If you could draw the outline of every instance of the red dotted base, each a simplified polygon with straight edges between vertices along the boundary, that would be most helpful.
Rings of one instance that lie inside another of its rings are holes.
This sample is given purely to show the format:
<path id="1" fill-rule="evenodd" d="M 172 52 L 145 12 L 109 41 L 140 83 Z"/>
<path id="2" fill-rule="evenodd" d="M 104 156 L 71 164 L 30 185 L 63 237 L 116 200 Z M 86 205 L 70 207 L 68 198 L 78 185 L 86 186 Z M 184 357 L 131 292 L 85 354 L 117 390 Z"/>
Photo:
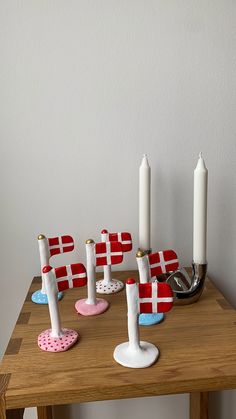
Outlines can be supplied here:
<path id="1" fill-rule="evenodd" d="M 71 329 L 67 329 L 63 328 L 62 330 L 63 332 L 63 336 L 56 338 L 51 336 L 51 329 L 46 330 L 41 333 L 38 337 L 38 345 L 41 350 L 49 352 L 63 352 L 67 350 L 74 345 L 77 341 L 79 337 L 79 336 L 77 332 Z"/>

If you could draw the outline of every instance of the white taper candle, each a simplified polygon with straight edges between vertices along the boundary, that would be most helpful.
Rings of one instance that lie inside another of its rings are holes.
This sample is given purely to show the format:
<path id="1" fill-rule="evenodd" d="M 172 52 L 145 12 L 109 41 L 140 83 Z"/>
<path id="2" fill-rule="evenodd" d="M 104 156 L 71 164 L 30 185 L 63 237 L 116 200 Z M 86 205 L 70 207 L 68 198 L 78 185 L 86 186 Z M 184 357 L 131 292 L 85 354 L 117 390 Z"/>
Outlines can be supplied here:
<path id="1" fill-rule="evenodd" d="M 150 249 L 150 218 L 151 214 L 150 205 L 150 200 L 151 178 L 151 169 L 149 165 L 147 155 L 144 153 L 139 171 L 139 248 L 146 251 Z"/>
<path id="2" fill-rule="evenodd" d="M 207 262 L 206 257 L 207 226 L 207 195 L 208 175 L 208 171 L 205 165 L 202 153 L 200 153 L 197 165 L 194 171 L 194 195 L 193 234 L 193 262 L 200 264 L 204 264 Z"/>

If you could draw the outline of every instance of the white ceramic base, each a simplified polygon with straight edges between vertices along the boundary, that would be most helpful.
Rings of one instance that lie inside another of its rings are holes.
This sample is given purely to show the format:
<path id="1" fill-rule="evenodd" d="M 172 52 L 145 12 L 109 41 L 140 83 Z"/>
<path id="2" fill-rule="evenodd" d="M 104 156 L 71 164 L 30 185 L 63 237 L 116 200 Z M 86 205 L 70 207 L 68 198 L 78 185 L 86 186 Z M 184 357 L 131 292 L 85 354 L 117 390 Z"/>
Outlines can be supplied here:
<path id="1" fill-rule="evenodd" d="M 48 301 L 47 294 L 42 293 L 41 290 L 38 290 L 33 293 L 31 298 L 34 303 L 39 304 L 48 304 Z M 63 296 L 63 292 L 58 292 L 58 300 L 61 300 Z"/>
<path id="2" fill-rule="evenodd" d="M 96 292 L 99 294 L 111 294 L 116 293 L 120 291 L 124 288 L 124 284 L 123 282 L 118 280 L 112 279 L 111 281 L 107 282 L 103 280 L 100 280 L 96 282 Z"/>
<path id="3" fill-rule="evenodd" d="M 116 347 L 113 356 L 116 362 L 120 364 L 125 367 L 134 368 L 145 368 L 151 366 L 157 359 L 159 355 L 159 351 L 157 347 L 152 344 L 147 342 L 141 341 L 139 350 L 132 350 L 129 345 L 129 342 L 122 343 Z"/>

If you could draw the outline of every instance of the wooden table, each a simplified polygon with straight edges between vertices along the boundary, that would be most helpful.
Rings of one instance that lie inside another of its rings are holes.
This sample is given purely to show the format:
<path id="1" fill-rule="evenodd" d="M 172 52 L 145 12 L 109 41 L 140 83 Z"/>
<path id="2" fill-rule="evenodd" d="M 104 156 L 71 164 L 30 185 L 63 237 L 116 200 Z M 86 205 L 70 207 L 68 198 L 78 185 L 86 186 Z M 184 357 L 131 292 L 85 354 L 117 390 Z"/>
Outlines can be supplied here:
<path id="1" fill-rule="evenodd" d="M 55 354 L 40 351 L 37 345 L 37 337 L 39 333 L 50 326 L 48 307 L 31 303 L 31 293 L 40 287 L 40 278 L 36 277 L 32 283 L 13 332 L 0 367 L 0 418 L 23 418 L 24 407 L 37 406 L 39 419 L 50 419 L 52 414 L 51 406 L 55 405 L 95 401 L 185 393 L 190 393 L 190 419 L 206 419 L 208 415 L 208 391 L 236 388 L 236 313 L 209 279 L 202 297 L 196 304 L 184 306 L 175 306 L 162 324 L 149 327 L 140 327 L 141 338 L 158 346 L 161 354 L 157 363 L 146 369 L 127 369 L 117 364 L 113 359 L 113 351 L 116 345 L 127 340 L 126 300 L 124 291 L 106 297 L 111 303 L 110 309 L 102 315 L 95 317 L 79 317 L 74 310 L 74 302 L 86 294 L 86 288 L 74 289 L 66 292 L 63 300 L 59 303 L 63 326 L 72 328 L 79 331 L 81 338 L 80 342 L 67 352 Z M 123 280 L 131 276 L 138 280 L 138 271 L 116 272 L 115 278 Z"/>

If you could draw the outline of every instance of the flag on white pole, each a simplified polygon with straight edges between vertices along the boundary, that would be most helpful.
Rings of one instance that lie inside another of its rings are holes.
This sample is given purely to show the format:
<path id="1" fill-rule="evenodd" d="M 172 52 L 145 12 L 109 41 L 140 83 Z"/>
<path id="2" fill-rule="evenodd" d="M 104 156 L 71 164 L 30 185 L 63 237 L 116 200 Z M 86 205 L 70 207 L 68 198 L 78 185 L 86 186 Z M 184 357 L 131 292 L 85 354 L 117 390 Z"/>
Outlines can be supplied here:
<path id="1" fill-rule="evenodd" d="M 160 283 L 156 282 L 138 284 L 138 311 L 141 315 L 141 313 L 160 313 L 167 312 L 172 309 L 173 303 L 173 292 L 171 288 L 168 284 L 164 283 Z"/>
<path id="2" fill-rule="evenodd" d="M 177 270 L 179 268 L 179 264 L 178 257 L 175 251 L 173 250 L 163 250 L 165 251 L 160 251 L 156 253 L 149 254 L 148 257 L 150 272 L 150 274 L 151 278 L 155 276 Z"/>
<path id="3" fill-rule="evenodd" d="M 126 232 L 120 232 L 116 233 L 109 233 L 108 236 L 108 240 L 112 242 L 114 241 L 119 242 L 121 242 L 122 246 L 122 250 L 123 252 L 127 252 L 132 250 L 132 238 L 130 233 Z"/>
<path id="4" fill-rule="evenodd" d="M 122 243 L 118 242 L 113 241 L 115 242 L 104 242 L 96 243 L 95 246 L 95 265 L 98 266 L 114 265 L 117 264 L 122 263 L 123 259 Z"/>
<path id="5" fill-rule="evenodd" d="M 50 257 L 57 254 L 69 252 L 74 250 L 74 241 L 72 237 L 68 235 L 63 235 L 65 236 L 60 236 L 52 238 L 48 238 L 48 244 L 50 255 Z"/>
<path id="6" fill-rule="evenodd" d="M 58 290 L 61 291 L 68 289 L 79 287 L 81 287 L 87 284 L 87 275 L 85 266 L 81 263 L 75 263 L 77 264 L 72 264 L 60 267 L 58 267 L 54 269 Z"/>

